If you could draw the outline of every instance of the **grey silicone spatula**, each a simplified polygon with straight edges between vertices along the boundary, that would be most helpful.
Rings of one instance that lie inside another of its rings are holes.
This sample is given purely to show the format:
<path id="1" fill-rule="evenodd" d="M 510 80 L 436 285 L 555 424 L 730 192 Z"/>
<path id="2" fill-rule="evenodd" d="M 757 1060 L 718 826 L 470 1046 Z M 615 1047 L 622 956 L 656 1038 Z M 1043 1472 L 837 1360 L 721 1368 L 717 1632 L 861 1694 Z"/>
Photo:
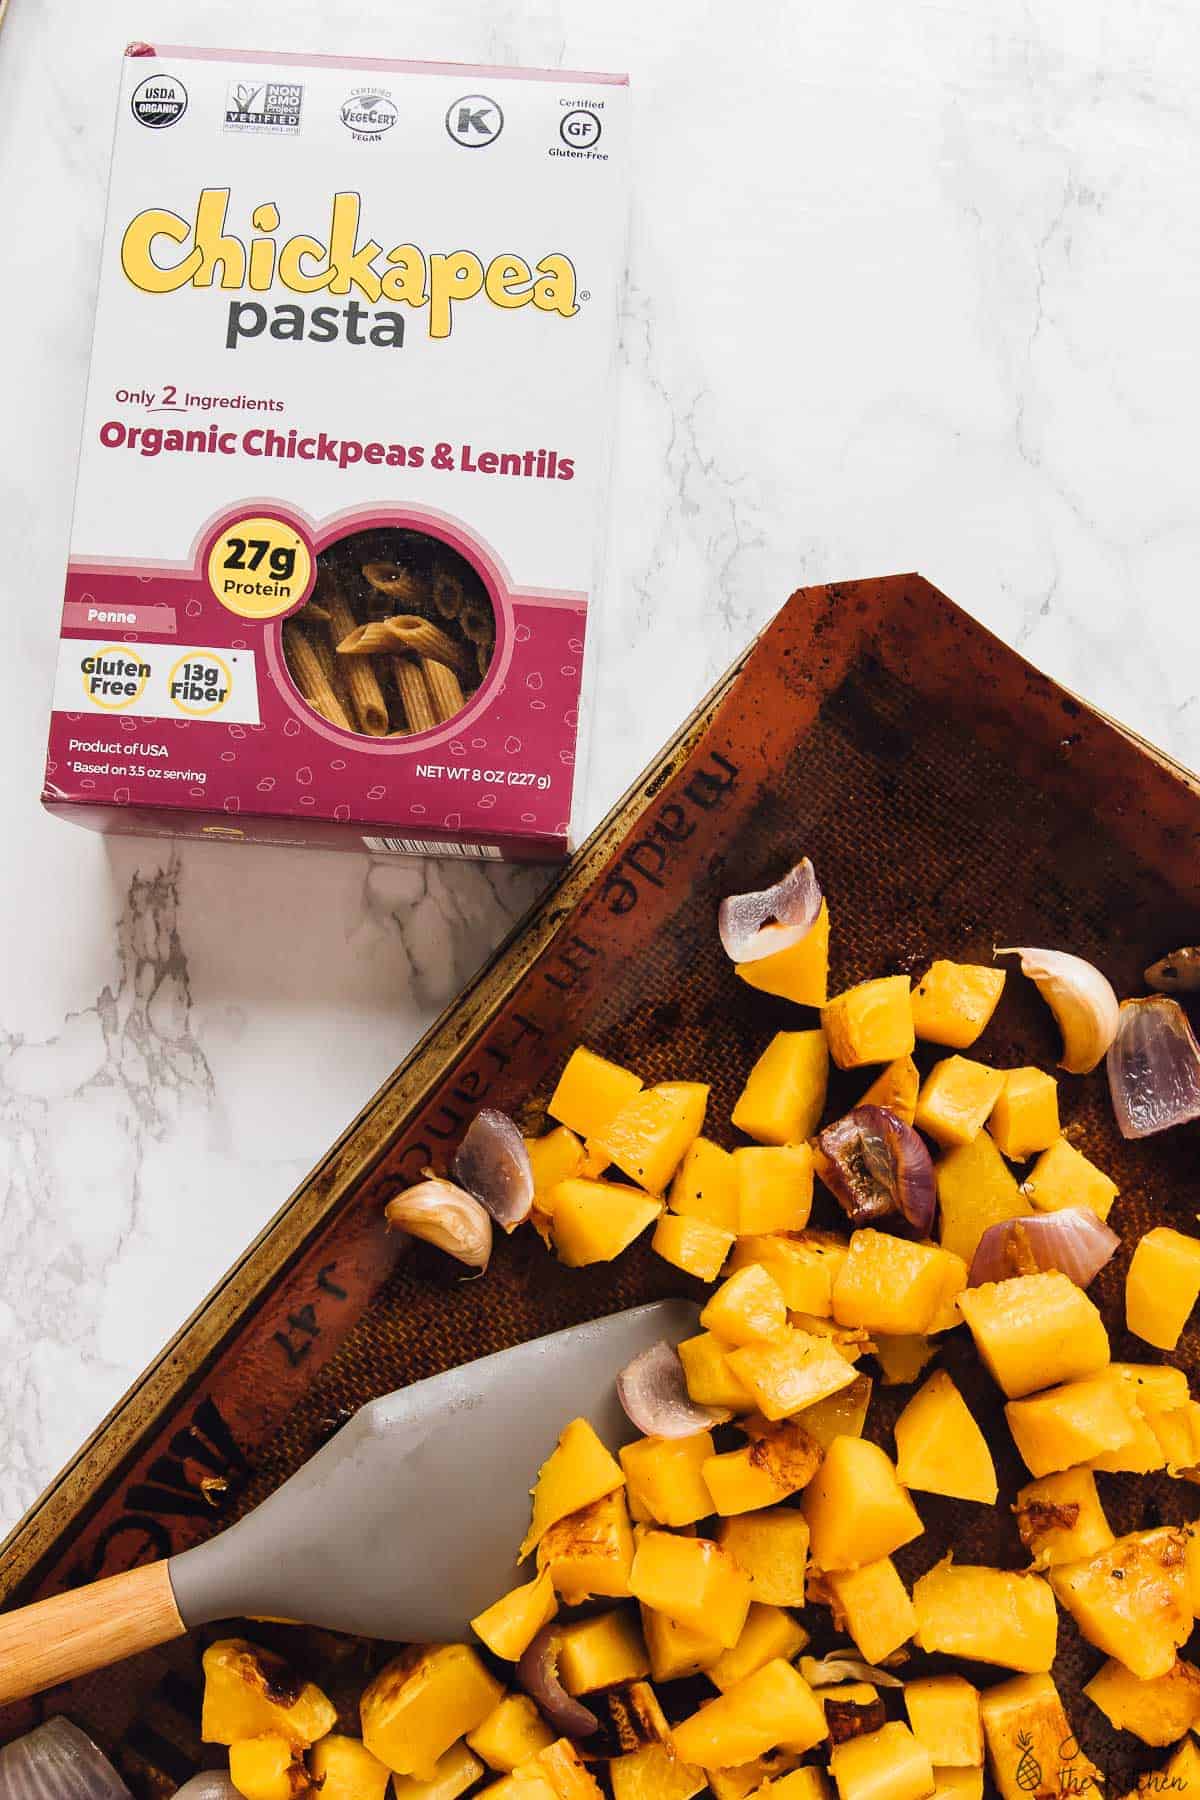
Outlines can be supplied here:
<path id="1" fill-rule="evenodd" d="M 368 1403 L 303 1467 L 257 1508 L 211 1541 L 177 1555 L 0 1616 L 0 1703 L 21 1698 L 173 1639 L 192 1626 L 227 1617 L 257 1616 L 289 1619 L 351 1633 L 402 1641 L 468 1640 L 470 1619 L 523 1579 L 514 1557 L 529 1523 L 529 1488 L 568 1420 L 583 1415 L 611 1448 L 635 1436 L 618 1403 L 614 1381 L 626 1362 L 661 1339 L 674 1343 L 696 1331 L 696 1308 L 683 1301 L 663 1301 L 577 1326 L 474 1362 Z"/>

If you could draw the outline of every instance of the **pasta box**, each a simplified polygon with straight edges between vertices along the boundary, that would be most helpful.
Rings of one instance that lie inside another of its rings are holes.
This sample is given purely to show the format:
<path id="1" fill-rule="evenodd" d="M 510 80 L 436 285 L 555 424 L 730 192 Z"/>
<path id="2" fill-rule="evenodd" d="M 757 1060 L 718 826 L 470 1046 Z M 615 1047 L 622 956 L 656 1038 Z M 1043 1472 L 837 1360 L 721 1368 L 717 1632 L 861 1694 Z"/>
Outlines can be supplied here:
<path id="1" fill-rule="evenodd" d="M 627 208 L 627 84 L 624 76 L 203 50 L 134 43 L 123 65 L 43 799 L 50 811 L 100 831 L 496 858 L 556 859 L 569 847 L 589 602 L 597 590 L 607 474 L 609 401 Z"/>

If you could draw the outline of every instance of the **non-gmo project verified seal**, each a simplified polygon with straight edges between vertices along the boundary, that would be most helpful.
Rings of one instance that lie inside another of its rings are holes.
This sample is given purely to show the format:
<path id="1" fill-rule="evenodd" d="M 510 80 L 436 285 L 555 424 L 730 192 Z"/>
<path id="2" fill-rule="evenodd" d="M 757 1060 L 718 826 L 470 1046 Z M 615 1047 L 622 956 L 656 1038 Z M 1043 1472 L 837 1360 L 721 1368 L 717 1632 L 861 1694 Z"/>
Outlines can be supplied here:
<path id="1" fill-rule="evenodd" d="M 265 82 L 237 81 L 228 85 L 224 122 L 224 130 L 283 135 L 297 135 L 300 129 L 304 85 L 292 82 L 270 81 Z"/>

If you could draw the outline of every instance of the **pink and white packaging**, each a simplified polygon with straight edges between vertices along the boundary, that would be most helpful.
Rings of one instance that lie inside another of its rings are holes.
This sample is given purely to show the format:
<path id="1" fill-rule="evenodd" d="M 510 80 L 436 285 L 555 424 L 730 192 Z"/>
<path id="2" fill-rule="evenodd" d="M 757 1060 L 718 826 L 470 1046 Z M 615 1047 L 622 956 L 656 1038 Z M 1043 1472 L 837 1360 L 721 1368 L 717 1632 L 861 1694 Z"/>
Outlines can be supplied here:
<path id="1" fill-rule="evenodd" d="M 552 859 L 568 850 L 589 611 L 602 554 L 618 297 L 624 263 L 628 170 L 628 88 L 623 76 L 226 52 L 131 44 L 123 68 L 43 800 L 52 812 L 99 830 L 426 854 Z M 350 583 L 362 617 L 415 616 L 453 634 L 462 706 L 433 722 L 401 706 L 399 664 L 430 670 L 415 647 L 361 661 L 343 656 L 329 620 L 329 583 Z M 346 691 L 351 663 L 376 671 L 388 716 L 382 723 Z M 304 675 L 309 637 L 340 703 Z M 427 599 L 440 581 L 460 612 L 443 618 Z"/>

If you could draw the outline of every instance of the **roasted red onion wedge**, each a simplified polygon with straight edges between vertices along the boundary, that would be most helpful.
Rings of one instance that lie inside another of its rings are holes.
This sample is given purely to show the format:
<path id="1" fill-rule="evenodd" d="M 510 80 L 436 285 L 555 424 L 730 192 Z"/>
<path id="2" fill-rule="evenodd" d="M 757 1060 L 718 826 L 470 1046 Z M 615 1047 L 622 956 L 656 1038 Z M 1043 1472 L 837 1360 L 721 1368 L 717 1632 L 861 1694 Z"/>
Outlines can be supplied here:
<path id="1" fill-rule="evenodd" d="M 774 886 L 758 891 L 729 896 L 722 901 L 718 913 L 718 928 L 723 948 L 734 963 L 754 962 L 794 946 L 806 936 L 820 913 L 823 897 L 810 860 L 804 857 Z"/>
<path id="2" fill-rule="evenodd" d="M 1122 1002 L 1116 1036 L 1107 1054 L 1107 1072 L 1114 1114 L 1122 1136 L 1132 1139 L 1152 1135 L 1200 1117 L 1200 1048 L 1179 1002 L 1163 994 Z"/>
<path id="3" fill-rule="evenodd" d="M 0 1795 L 5 1800 L 130 1800 L 129 1789 L 108 1760 L 85 1733 L 60 1714 L 0 1749 Z"/>
<path id="4" fill-rule="evenodd" d="M 641 1353 L 630 1362 L 617 1378 L 617 1392 L 622 1406 L 633 1425 L 646 1436 L 677 1439 L 694 1436 L 729 1420 L 733 1415 L 727 1410 L 698 1405 L 689 1396 L 683 1364 L 675 1348 L 663 1340 Z"/>
<path id="5" fill-rule="evenodd" d="M 570 1738 L 586 1737 L 599 1730 L 600 1720 L 586 1707 L 566 1693 L 558 1677 L 557 1662 L 562 1630 L 551 1622 L 539 1630 L 521 1657 L 516 1668 L 516 1680 L 556 1729 Z"/>
<path id="6" fill-rule="evenodd" d="M 528 1218 L 533 1204 L 534 1180 L 528 1151 L 518 1127 L 505 1113 L 486 1107 L 476 1115 L 461 1142 L 454 1159 L 453 1171 L 457 1181 L 485 1207 L 495 1221 L 509 1234 Z"/>
<path id="7" fill-rule="evenodd" d="M 1088 1207 L 1074 1207 L 1034 1216 L 1003 1221 L 986 1228 L 979 1242 L 970 1267 L 969 1286 L 973 1286 L 1056 1269 L 1081 1288 L 1086 1288 L 1119 1248 L 1120 1238 Z"/>
<path id="8" fill-rule="evenodd" d="M 918 1133 L 888 1108 L 869 1104 L 859 1106 L 818 1134 L 815 1141 L 819 1154 L 817 1170 L 853 1224 L 868 1225 L 899 1213 L 920 1236 L 930 1234 L 936 1203 L 936 1186 L 931 1155 Z"/>

